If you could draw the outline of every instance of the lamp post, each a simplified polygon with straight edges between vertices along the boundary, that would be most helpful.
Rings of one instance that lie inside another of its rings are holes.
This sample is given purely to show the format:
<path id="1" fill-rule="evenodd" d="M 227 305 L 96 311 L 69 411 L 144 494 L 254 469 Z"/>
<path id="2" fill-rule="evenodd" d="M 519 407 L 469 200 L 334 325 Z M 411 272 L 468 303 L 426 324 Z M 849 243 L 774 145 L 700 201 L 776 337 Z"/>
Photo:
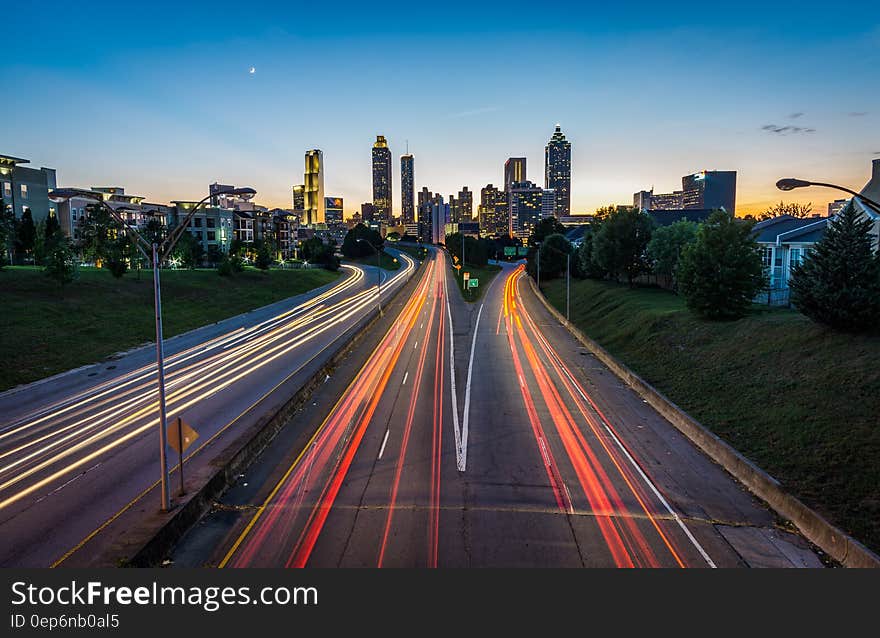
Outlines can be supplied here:
<path id="1" fill-rule="evenodd" d="M 200 200 L 162 243 L 148 241 L 126 222 L 115 209 L 105 202 L 99 193 L 78 189 L 68 188 L 56 189 L 49 193 L 49 198 L 55 202 L 64 202 L 76 197 L 93 200 L 106 209 L 110 216 L 132 237 L 138 250 L 147 260 L 153 263 L 154 310 L 156 333 L 156 351 L 159 406 L 160 467 L 161 475 L 161 511 L 168 511 L 170 507 L 166 450 L 166 405 L 164 371 L 163 327 L 161 310 L 160 265 L 166 259 L 185 230 L 194 214 L 211 198 L 221 195 L 232 195 L 247 198 L 253 197 L 256 193 L 255 189 L 243 187 L 230 189 L 214 193 Z"/>
<path id="2" fill-rule="evenodd" d="M 863 195 L 845 187 L 827 183 L 815 182 L 793 178 L 786 178 L 778 181 L 776 185 L 779 190 L 786 191 L 790 191 L 799 188 L 815 186 L 830 188 L 842 191 L 850 194 L 859 199 L 866 204 L 876 212 L 880 214 L 880 204 L 868 198 Z"/>
<path id="3" fill-rule="evenodd" d="M 378 311 L 380 315 L 382 314 L 381 303 L 381 270 L 380 261 L 381 253 L 378 248 L 369 241 L 363 238 L 358 238 L 356 242 L 362 242 L 368 245 L 376 252 L 377 262 L 377 292 L 378 296 L 377 301 Z"/>

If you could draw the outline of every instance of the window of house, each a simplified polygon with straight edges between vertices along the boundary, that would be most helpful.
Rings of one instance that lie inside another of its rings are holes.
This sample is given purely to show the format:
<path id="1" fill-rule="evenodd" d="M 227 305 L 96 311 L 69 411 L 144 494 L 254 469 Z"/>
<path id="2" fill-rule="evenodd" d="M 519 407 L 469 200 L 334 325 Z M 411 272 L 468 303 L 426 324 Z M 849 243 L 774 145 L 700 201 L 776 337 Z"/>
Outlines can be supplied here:
<path id="1" fill-rule="evenodd" d="M 211 242 L 215 241 L 216 240 L 216 236 L 215 231 L 207 231 L 207 240 Z"/>
<path id="2" fill-rule="evenodd" d="M 3 186 L 4 197 L 7 198 L 11 197 L 12 193 L 12 186 L 11 182 L 5 182 L 4 181 Z"/>
<path id="3" fill-rule="evenodd" d="M 28 187 L 25 183 L 20 185 L 21 197 L 23 199 L 27 199 L 28 197 Z"/>
<path id="4" fill-rule="evenodd" d="M 202 226 L 201 222 L 202 222 L 201 218 L 194 218 L 192 221 L 192 225 L 197 228 L 199 228 Z"/>
<path id="5" fill-rule="evenodd" d="M 793 268 L 802 262 L 803 257 L 802 248 L 791 248 L 790 251 L 789 263 L 791 268 Z"/>
<path id="6" fill-rule="evenodd" d="M 207 218 L 209 219 L 206 219 L 206 227 L 209 228 L 215 228 L 215 219 L 211 218 Z"/>

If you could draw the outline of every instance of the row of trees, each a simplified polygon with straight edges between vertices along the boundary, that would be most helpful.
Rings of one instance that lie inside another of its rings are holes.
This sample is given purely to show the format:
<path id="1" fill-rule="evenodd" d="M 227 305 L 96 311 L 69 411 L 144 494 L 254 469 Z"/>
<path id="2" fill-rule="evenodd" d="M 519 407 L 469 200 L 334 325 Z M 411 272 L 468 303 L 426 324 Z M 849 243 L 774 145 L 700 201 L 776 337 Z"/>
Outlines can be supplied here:
<path id="1" fill-rule="evenodd" d="M 720 319 L 741 317 L 748 311 L 755 297 L 767 284 L 761 253 L 753 233 L 754 220 L 736 219 L 722 211 L 715 212 L 704 223 L 698 224 L 684 220 L 656 229 L 649 216 L 629 207 L 612 207 L 599 210 L 595 222 L 585 232 L 582 243 L 576 251 L 561 233 L 565 229 L 554 219 L 543 220 L 530 239 L 531 246 L 541 243 L 541 250 L 529 254 L 528 272 L 535 276 L 539 256 L 542 280 L 565 275 L 566 255 L 571 255 L 571 274 L 575 277 L 627 281 L 631 286 L 645 274 L 651 273 L 662 279 L 666 286 L 684 297 L 689 308 L 703 316 Z M 828 227 L 823 237 L 794 270 L 790 282 L 793 306 L 813 320 L 840 329 L 855 331 L 880 327 L 880 253 L 872 253 L 872 221 L 862 218 L 851 204 Z"/>

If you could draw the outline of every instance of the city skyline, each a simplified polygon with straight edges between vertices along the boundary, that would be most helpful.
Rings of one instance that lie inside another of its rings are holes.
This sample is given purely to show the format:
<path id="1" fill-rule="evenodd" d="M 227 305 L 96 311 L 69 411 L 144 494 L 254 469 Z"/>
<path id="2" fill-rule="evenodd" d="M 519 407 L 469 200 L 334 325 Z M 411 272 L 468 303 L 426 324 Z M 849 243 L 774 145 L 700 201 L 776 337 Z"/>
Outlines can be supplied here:
<path id="1" fill-rule="evenodd" d="M 326 190 L 344 196 L 348 216 L 371 198 L 369 143 L 383 133 L 395 159 L 408 149 L 420 159 L 415 191 L 426 185 L 434 192 L 455 193 L 465 184 L 473 191 L 499 180 L 499 167 L 507 157 L 525 156 L 532 167 L 543 166 L 543 150 L 558 121 L 572 144 L 572 213 L 588 213 L 603 205 L 627 203 L 639 190 L 673 191 L 682 175 L 704 170 L 738 171 L 737 213 L 748 214 L 781 200 L 813 203 L 821 211 L 834 194 L 802 191 L 779 197 L 774 181 L 792 175 L 859 187 L 869 176 L 867 167 L 880 150 L 866 132 L 880 128 L 880 88 L 861 79 L 870 76 L 880 45 L 880 23 L 811 11 L 809 2 L 777 7 L 786 20 L 755 26 L 744 3 L 742 18 L 712 7 L 659 9 L 642 2 L 619 7 L 559 6 L 569 26 L 559 32 L 559 18 L 530 7 L 522 19 L 498 5 L 467 9 L 473 26 L 451 33 L 404 11 L 378 15 L 355 9 L 340 17 L 318 8 L 273 8 L 272 27 L 260 16 L 238 18 L 235 30 L 223 27 L 224 12 L 177 8 L 173 22 L 146 15 L 133 22 L 128 10 L 81 15 L 75 8 L 50 1 L 44 11 L 22 6 L 9 44 L 27 53 L 6 66 L 3 75 L 15 78 L 18 94 L 0 105 L 3 120 L 17 125 L 5 128 L 3 151 L 58 170 L 59 184 L 74 186 L 113 183 L 157 201 L 194 197 L 210 182 L 253 183 L 266 206 L 289 207 L 291 186 L 301 181 L 303 153 L 310 148 L 324 151 Z M 391 46 L 412 52 L 406 60 L 394 61 L 400 71 L 427 86 L 457 82 L 457 100 L 426 100 L 394 87 L 383 93 L 371 90 L 385 71 L 371 60 Z M 85 23 L 100 30 L 124 24 L 129 37 L 124 47 L 106 47 L 76 34 Z M 502 99 L 503 87 L 531 73 L 553 88 L 552 101 L 536 89 Z M 38 36 L 46 12 L 70 27 L 49 41 Z M 354 95 L 357 99 L 324 100 L 319 107 L 301 97 L 304 85 L 320 93 Z M 297 62 L 304 45 L 319 47 L 322 64 L 304 69 Z M 515 52 L 522 65 L 515 73 L 499 63 Z M 363 34 L 380 25 L 387 35 L 379 44 Z M 392 192 L 400 193 L 400 174 L 394 166 Z M 549 71 L 540 62 L 549 54 L 556 61 Z M 203 29 L 185 29 L 199 20 Z M 316 29 L 325 21 L 334 29 Z"/>

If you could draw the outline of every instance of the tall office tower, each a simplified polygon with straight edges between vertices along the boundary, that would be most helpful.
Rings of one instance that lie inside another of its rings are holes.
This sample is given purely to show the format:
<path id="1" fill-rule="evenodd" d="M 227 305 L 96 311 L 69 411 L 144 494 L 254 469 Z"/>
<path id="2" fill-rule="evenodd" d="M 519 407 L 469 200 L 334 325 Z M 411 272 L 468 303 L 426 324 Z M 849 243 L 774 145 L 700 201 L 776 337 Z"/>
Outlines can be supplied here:
<path id="1" fill-rule="evenodd" d="M 561 126 L 557 123 L 554 133 L 545 148 L 545 189 L 553 189 L 555 193 L 555 215 L 558 217 L 570 215 L 571 205 L 571 143 L 566 140 L 565 136 L 561 131 Z"/>
<path id="2" fill-rule="evenodd" d="M 325 205 L 323 159 L 322 151 L 314 149 L 306 152 L 305 157 L 304 196 L 304 225 L 312 226 L 325 223 Z"/>
<path id="3" fill-rule="evenodd" d="M 373 202 L 378 220 L 390 224 L 392 220 L 392 164 L 391 153 L 385 137 L 377 134 L 377 139 L 372 148 L 372 182 Z"/>
<path id="4" fill-rule="evenodd" d="M 334 225 L 338 226 L 343 224 L 343 198 L 339 197 L 325 197 L 325 221 L 327 225 Z"/>
<path id="5" fill-rule="evenodd" d="M 490 237 L 500 234 L 508 234 L 505 193 L 499 190 L 491 183 L 481 189 L 480 202 L 478 209 L 478 215 L 481 236 Z"/>
<path id="6" fill-rule="evenodd" d="M 463 222 L 468 222 L 473 221 L 473 192 L 469 190 L 467 186 L 465 186 L 458 192 L 457 207 L 458 216 L 454 221 L 458 223 Z"/>
<path id="7" fill-rule="evenodd" d="M 459 221 L 458 216 L 458 203 L 454 195 L 450 195 L 448 203 L 449 207 L 450 215 L 450 222 L 456 223 Z"/>
<path id="8" fill-rule="evenodd" d="M 421 191 L 418 192 L 417 221 L 425 224 L 425 237 L 430 238 L 431 234 L 429 230 L 431 218 L 431 207 L 434 194 L 427 189 L 427 187 L 423 187 Z"/>
<path id="9" fill-rule="evenodd" d="M 735 216 L 736 186 L 737 171 L 703 171 L 682 177 L 683 209 L 723 209 L 731 215 Z"/>
<path id="10" fill-rule="evenodd" d="M 542 218 L 545 218 L 557 216 L 556 211 L 557 202 L 556 197 L 556 192 L 552 189 L 544 189 L 542 193 L 542 205 L 541 214 Z"/>
<path id="11" fill-rule="evenodd" d="M 430 232 L 431 242 L 435 244 L 445 243 L 445 227 L 450 218 L 450 209 L 449 204 L 444 204 L 442 196 L 438 194 L 433 199 L 431 205 L 431 215 Z"/>
<path id="12" fill-rule="evenodd" d="M 294 185 L 293 188 L 293 209 L 296 211 L 303 211 L 305 207 L 304 185 Z"/>
<path id="13" fill-rule="evenodd" d="M 512 184 L 519 182 L 523 182 L 527 180 L 526 173 L 526 158 L 522 157 L 516 158 L 512 157 L 505 161 L 504 170 L 504 190 L 509 191 Z"/>
<path id="14" fill-rule="evenodd" d="M 513 183 L 508 191 L 508 227 L 510 235 L 527 240 L 541 219 L 544 189 L 529 181 Z"/>
<path id="15" fill-rule="evenodd" d="M 402 203 L 401 212 L 402 222 L 405 224 L 414 222 L 415 218 L 414 168 L 414 158 L 412 154 L 406 154 L 401 156 L 401 185 Z"/>

